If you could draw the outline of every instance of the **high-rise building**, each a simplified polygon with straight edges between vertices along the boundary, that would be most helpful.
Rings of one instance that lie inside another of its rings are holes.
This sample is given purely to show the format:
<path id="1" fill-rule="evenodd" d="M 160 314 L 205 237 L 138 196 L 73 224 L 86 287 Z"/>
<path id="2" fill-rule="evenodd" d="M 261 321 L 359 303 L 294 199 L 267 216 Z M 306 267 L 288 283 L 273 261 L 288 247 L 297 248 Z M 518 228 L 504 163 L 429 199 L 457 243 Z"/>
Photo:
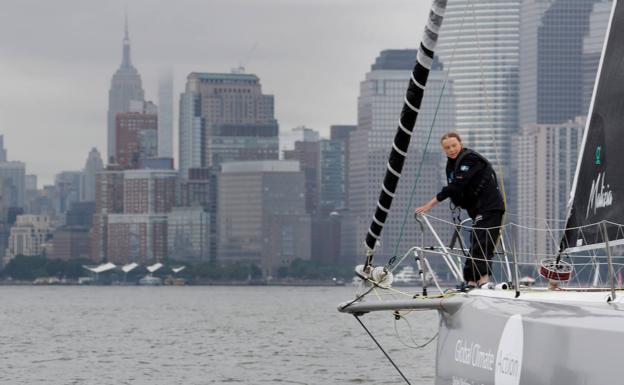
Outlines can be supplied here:
<path id="1" fill-rule="evenodd" d="M 210 243 L 211 238 L 210 229 L 210 215 L 200 206 L 193 207 L 175 207 L 168 215 L 168 233 L 167 237 L 168 245 L 168 256 L 173 259 L 181 261 L 187 261 L 200 262 L 212 260 Z"/>
<path id="2" fill-rule="evenodd" d="M 293 150 L 288 150 L 284 151 L 284 160 L 298 160 L 301 170 L 305 176 L 305 189 L 306 211 L 311 214 L 316 213 L 319 205 L 319 177 L 320 155 L 320 143 L 317 139 L 316 141 L 297 141 Z"/>
<path id="3" fill-rule="evenodd" d="M 349 141 L 349 137 L 352 132 L 357 129 L 357 125 L 332 125 L 330 128 L 330 139 L 333 140 L 340 141 L 343 145 L 345 157 L 344 162 L 345 162 L 344 173 L 345 203 L 345 207 L 349 207 L 349 201 L 348 203 L 349 193 L 349 177 L 348 168 L 350 153 Z"/>
<path id="4" fill-rule="evenodd" d="M 149 109 L 145 108 L 140 112 L 128 112 L 118 113 L 116 117 L 116 153 L 115 157 L 116 163 L 124 169 L 137 169 L 145 159 L 157 157 L 158 133 L 158 117 L 156 113 L 151 113 Z"/>
<path id="5" fill-rule="evenodd" d="M 173 158 L 173 73 L 172 69 L 168 69 L 161 74 L 158 87 L 158 157 L 163 158 Z"/>
<path id="6" fill-rule="evenodd" d="M 327 214 L 336 210 L 342 210 L 346 208 L 346 185 L 345 180 L 346 160 L 345 141 L 333 139 L 322 139 L 320 142 L 320 148 L 318 174 L 319 198 L 319 207 L 321 211 Z"/>
<path id="7" fill-rule="evenodd" d="M 59 215 L 63 214 L 69 210 L 71 205 L 75 202 L 78 202 L 81 195 L 80 187 L 81 187 L 82 171 L 63 171 L 55 175 L 55 180 L 54 185 L 56 193 L 55 202 L 56 210 Z"/>
<path id="8" fill-rule="evenodd" d="M 561 234 L 556 230 L 564 228 L 567 211 L 567 204 L 573 180 L 582 140 L 585 118 L 561 124 L 525 125 L 516 137 L 514 151 L 514 162 L 523 166 L 518 168 L 517 196 L 517 213 L 511 212 L 507 214 L 511 221 L 523 226 L 518 231 L 519 242 L 523 245 L 523 252 L 528 253 L 518 256 L 524 262 L 535 262 L 534 258 L 545 257 L 557 251 Z M 537 231 L 529 229 L 541 229 Z"/>
<path id="9" fill-rule="evenodd" d="M 451 127 L 461 135 L 465 145 L 479 152 L 489 159 L 501 178 L 508 173 L 505 169 L 510 164 L 511 142 L 510 138 L 518 129 L 518 80 L 519 62 L 520 8 L 521 0 L 448 0 L 447 7 L 436 52 L 444 64 L 452 80 L 456 106 L 456 127 Z M 501 165 L 505 171 L 500 175 Z"/>
<path id="10" fill-rule="evenodd" d="M 214 73 L 191 73 L 187 78 L 186 88 L 180 99 L 179 166 L 181 176 L 186 179 L 189 168 L 214 167 L 218 168 L 222 162 L 240 160 L 278 159 L 278 125 L 274 115 L 274 96 L 263 94 L 259 79 L 256 75 L 237 73 L 228 74 Z"/>
<path id="11" fill-rule="evenodd" d="M 8 161 L 6 162 L 0 162 L 0 171 L 1 203 L 4 208 L 13 207 L 24 207 L 25 189 L 25 165 L 23 162 L 15 161 Z"/>
<path id="12" fill-rule="evenodd" d="M 320 139 L 320 133 L 314 129 L 303 126 L 299 126 L 289 131 L 280 133 L 279 138 L 280 152 L 284 153 L 285 151 L 295 150 L 295 142 L 318 142 Z"/>
<path id="13" fill-rule="evenodd" d="M 7 160 L 7 152 L 5 148 L 4 147 L 4 140 L 3 135 L 0 135 L 0 162 L 6 162 Z"/>
<path id="14" fill-rule="evenodd" d="M 522 2 L 521 14 L 520 45 L 520 89 L 519 100 L 520 124 L 561 124 L 587 113 L 587 91 L 583 91 L 583 74 L 593 72 L 594 78 L 590 81 L 593 83 L 597 70 L 598 60 L 588 58 L 592 50 L 600 52 L 609 14 L 604 14 L 605 4 L 599 5 L 597 0 L 527 0 Z M 594 7 L 598 7 L 594 26 L 590 30 L 590 16 Z M 588 35 L 592 36 L 587 40 Z"/>
<path id="15" fill-rule="evenodd" d="M 107 119 L 108 125 L 108 148 L 107 163 L 114 163 L 114 158 L 116 154 L 116 118 L 117 114 L 130 111 L 130 106 L 132 101 L 144 102 L 144 92 L 142 85 L 141 78 L 137 70 L 132 64 L 131 60 L 130 41 L 128 31 L 128 24 L 126 19 L 125 32 L 123 43 L 122 64 L 112 77 L 111 86 L 109 92 L 109 103 Z"/>
<path id="16" fill-rule="evenodd" d="M 310 259 L 310 216 L 306 214 L 304 195 L 304 176 L 297 161 L 276 161 L 231 162 L 222 164 L 222 171 L 219 175 L 218 187 L 219 191 L 219 259 L 226 264 L 236 262 L 254 264 L 261 268 L 265 277 L 276 276 L 278 268 L 288 266 L 295 259 Z"/>
<path id="17" fill-rule="evenodd" d="M 416 57 L 416 50 L 384 50 L 361 82 L 358 103 L 358 128 L 349 134 L 349 205 L 349 212 L 345 214 L 343 225 L 343 257 L 351 260 L 364 257 L 364 241 L 375 210 L 399 118 L 407 86 Z M 382 235 L 381 245 L 377 250 L 377 255 L 384 257 L 392 256 L 400 239 L 399 251 L 404 251 L 407 247 L 421 244 L 421 235 L 414 222 L 412 212 L 416 206 L 431 199 L 439 190 L 445 181 L 443 165 L 444 158 L 437 141 L 441 134 L 455 128 L 454 82 L 447 82 L 447 74 L 441 62 L 435 61 L 430 74 L 407 158 L 389 216 Z M 450 219 L 442 204 L 430 212 L 436 216 Z M 431 128 L 434 140 L 424 152 Z M 441 232 L 445 241 L 450 237 L 448 229 L 441 228 Z M 404 217 L 408 219 L 407 230 L 402 233 Z M 414 196 L 410 202 L 413 188 Z"/>
<path id="18" fill-rule="evenodd" d="M 594 3 L 592 13 L 591 11 L 589 22 L 589 30 L 583 39 L 582 78 L 582 90 L 583 98 L 581 111 L 579 115 L 588 113 L 593 90 L 597 76 L 597 72 L 605 38 L 606 30 L 613 4 L 611 0 L 600 0 Z"/>
<path id="19" fill-rule="evenodd" d="M 104 166 L 100 153 L 96 148 L 92 148 L 89 153 L 82 172 L 81 188 L 80 189 L 81 192 L 80 201 L 95 201 L 96 177 L 97 173 L 103 170 Z"/>
<path id="20" fill-rule="evenodd" d="M 94 216 L 92 234 L 92 258 L 96 260 L 106 260 L 116 263 L 138 262 L 145 263 L 167 257 L 167 215 L 175 204 L 176 194 L 177 172 L 173 170 L 127 170 L 125 171 L 106 171 L 98 174 L 98 188 L 96 194 L 96 212 Z"/>

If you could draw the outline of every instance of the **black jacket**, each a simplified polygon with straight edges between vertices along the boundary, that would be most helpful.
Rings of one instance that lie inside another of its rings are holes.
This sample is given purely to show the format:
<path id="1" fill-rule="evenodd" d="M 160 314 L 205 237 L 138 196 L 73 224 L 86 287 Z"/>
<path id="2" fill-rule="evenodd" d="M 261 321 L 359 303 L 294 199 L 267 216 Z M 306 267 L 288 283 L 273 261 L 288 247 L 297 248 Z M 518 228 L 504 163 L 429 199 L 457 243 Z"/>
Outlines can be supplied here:
<path id="1" fill-rule="evenodd" d="M 456 159 L 447 158 L 446 173 L 448 185 L 443 188 L 436 196 L 437 200 L 440 201 L 450 198 L 454 204 L 466 210 L 473 219 L 479 214 L 491 211 L 505 211 L 505 206 L 504 201 L 500 192 L 495 171 L 486 159 L 479 154 L 464 147 Z M 456 164 L 458 159 L 461 164 Z"/>

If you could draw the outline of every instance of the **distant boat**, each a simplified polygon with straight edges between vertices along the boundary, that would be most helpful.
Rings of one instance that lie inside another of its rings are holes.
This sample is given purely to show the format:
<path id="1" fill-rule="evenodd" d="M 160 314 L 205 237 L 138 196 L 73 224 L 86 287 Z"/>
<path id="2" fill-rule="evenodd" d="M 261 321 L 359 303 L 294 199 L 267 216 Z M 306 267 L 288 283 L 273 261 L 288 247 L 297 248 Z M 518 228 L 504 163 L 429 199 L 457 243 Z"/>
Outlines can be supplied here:
<path id="1" fill-rule="evenodd" d="M 158 277 L 155 277 L 151 275 L 147 275 L 145 276 L 139 280 L 139 285 L 148 286 L 158 286 L 162 285 L 162 279 Z"/>
<path id="2" fill-rule="evenodd" d="M 403 267 L 403 269 L 394 275 L 394 285 L 412 285 L 417 283 L 419 276 L 415 271 L 413 267 L 408 265 L 408 266 Z"/>

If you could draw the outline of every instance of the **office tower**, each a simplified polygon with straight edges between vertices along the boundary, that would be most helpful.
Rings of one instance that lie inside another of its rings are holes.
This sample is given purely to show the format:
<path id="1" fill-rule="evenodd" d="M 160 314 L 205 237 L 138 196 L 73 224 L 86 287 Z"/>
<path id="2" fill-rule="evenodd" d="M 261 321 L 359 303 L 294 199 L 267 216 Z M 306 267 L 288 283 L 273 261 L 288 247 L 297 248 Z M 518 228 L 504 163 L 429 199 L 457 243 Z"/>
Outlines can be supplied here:
<path id="1" fill-rule="evenodd" d="M 168 215 L 168 233 L 167 237 L 168 245 L 168 256 L 173 259 L 180 261 L 205 262 L 213 259 L 210 250 L 211 230 L 210 215 L 200 206 L 192 207 L 175 207 Z"/>
<path id="2" fill-rule="evenodd" d="M 293 150 L 288 150 L 284 151 L 284 160 L 298 160 L 301 170 L 305 176 L 305 188 L 306 212 L 312 214 L 317 212 L 319 203 L 319 177 L 320 155 L 320 143 L 317 139 L 316 141 L 296 141 Z"/>
<path id="3" fill-rule="evenodd" d="M 0 135 L 0 162 L 6 162 L 7 160 L 7 152 L 5 148 L 4 147 L 4 140 L 3 135 Z"/>
<path id="4" fill-rule="evenodd" d="M 138 169 L 144 160 L 157 157 L 158 133 L 158 117 L 156 113 L 156 107 L 150 103 L 145 103 L 140 111 L 125 112 L 117 114 L 116 119 L 116 138 L 117 142 L 115 159 L 117 164 L 124 169 Z"/>
<path id="5" fill-rule="evenodd" d="M 179 168 L 182 177 L 187 178 L 189 168 L 218 167 L 224 161 L 278 159 L 278 125 L 274 115 L 274 96 L 263 94 L 259 79 L 256 75 L 237 73 L 230 74 L 210 73 L 194 73 L 188 75 L 185 91 L 180 98 Z"/>
<path id="6" fill-rule="evenodd" d="M 584 54 L 584 44 L 588 55 L 601 49 L 609 14 L 604 8 L 611 6 L 595 0 L 527 0 L 522 3 L 520 38 L 520 91 L 519 100 L 520 124 L 560 124 L 587 114 L 587 97 L 583 87 L 583 74 L 592 73 L 596 76 L 598 61 L 589 59 Z M 597 13 L 594 18 L 595 24 L 590 28 L 590 15 L 596 6 Z"/>
<path id="7" fill-rule="evenodd" d="M 453 82 L 456 110 L 456 126 L 452 128 L 459 133 L 467 146 L 481 153 L 491 161 L 500 177 L 506 177 L 507 171 L 499 166 L 510 166 L 511 137 L 518 129 L 518 87 L 520 20 L 520 8 L 521 0 L 449 0 L 440 35 L 437 52 L 449 73 L 449 77 Z"/>
<path id="8" fill-rule="evenodd" d="M 280 133 L 279 144 L 280 152 L 283 152 L 293 150 L 296 142 L 317 142 L 320 140 L 320 136 L 319 132 L 311 128 L 308 128 L 304 126 L 299 126 L 288 131 Z"/>
<path id="9" fill-rule="evenodd" d="M 589 21 L 589 31 L 584 37 L 583 41 L 582 74 L 582 90 L 583 98 L 581 111 L 578 115 L 582 116 L 588 113 L 600 59 L 604 43 L 606 30 L 613 4 L 611 0 L 601 0 L 594 3 L 593 9 Z"/>
<path id="10" fill-rule="evenodd" d="M 288 267 L 294 259 L 310 259 L 310 216 L 306 214 L 304 195 L 304 176 L 297 161 L 253 161 L 224 163 L 218 180 L 219 244 L 219 259 L 225 263 L 235 263 L 254 264 L 261 268 L 265 277 L 276 277 L 278 267 Z"/>
<path id="11" fill-rule="evenodd" d="M 160 260 L 167 256 L 167 216 L 175 204 L 176 194 L 177 172 L 172 170 L 126 170 L 121 173 L 123 180 L 123 192 L 118 194 L 122 195 L 123 207 L 123 212 L 100 214 L 105 220 L 106 228 L 104 237 L 105 241 L 106 258 L 110 261 L 116 263 L 126 263 L 133 262 L 146 263 Z M 112 179 L 114 184 L 113 189 L 119 189 L 118 181 L 114 180 L 120 176 L 114 175 Z"/>
<path id="12" fill-rule="evenodd" d="M 115 127 L 116 117 L 118 113 L 128 112 L 132 101 L 144 102 L 144 92 L 142 86 L 141 78 L 136 68 L 132 65 L 130 47 L 130 41 L 128 31 L 128 24 L 126 20 L 123 44 L 122 62 L 121 65 L 112 77 L 109 93 L 109 103 L 107 119 L 108 125 L 108 148 L 107 163 L 114 163 L 114 158 L 116 154 L 116 136 Z"/>
<path id="13" fill-rule="evenodd" d="M 585 121 L 584 117 L 561 124 L 534 124 L 524 126 L 515 139 L 514 160 L 518 165 L 518 181 L 516 185 L 518 201 L 518 213 L 508 213 L 509 220 L 524 226 L 518 230 L 519 241 L 527 254 L 519 256 L 522 261 L 534 263 L 538 260 L 557 251 L 561 234 L 557 230 L 565 227 L 568 201 L 581 145 Z M 540 229 L 540 231 L 533 231 L 527 229 Z"/>
<path id="14" fill-rule="evenodd" d="M 350 133 L 357 129 L 357 125 L 332 125 L 330 128 L 330 139 L 333 140 L 340 141 L 343 145 L 345 156 L 344 163 L 345 161 L 344 174 L 345 200 L 345 208 L 349 207 L 349 201 L 348 203 L 349 193 L 349 178 L 348 167 L 350 154 L 349 141 L 349 137 Z"/>
<path id="15" fill-rule="evenodd" d="M 55 208 L 58 215 L 64 214 L 74 202 L 78 202 L 81 195 L 80 186 L 81 188 L 81 180 L 83 175 L 81 171 L 63 171 L 55 175 L 54 187 L 56 192 Z"/>
<path id="16" fill-rule="evenodd" d="M 170 68 L 161 74 L 158 87 L 158 158 L 173 158 L 173 71 Z"/>
<path id="17" fill-rule="evenodd" d="M 2 204 L 3 208 L 16 207 L 24 207 L 25 189 L 25 165 L 23 162 L 15 161 L 7 161 L 5 162 L 0 162 L 0 175 Z"/>
<path id="18" fill-rule="evenodd" d="M 96 204 L 91 233 L 91 259 L 97 262 L 106 261 L 108 257 L 108 216 L 111 214 L 123 213 L 124 195 L 124 175 L 122 170 L 107 169 L 96 173 L 96 179 L 95 200 Z"/>
<path id="19" fill-rule="evenodd" d="M 319 207 L 321 211 L 327 214 L 336 210 L 342 210 L 346 208 L 346 193 L 345 182 L 346 158 L 345 141 L 333 139 L 322 139 L 320 142 L 319 165 L 318 169 L 319 203 Z"/>
<path id="20" fill-rule="evenodd" d="M 104 166 L 100 153 L 96 148 L 92 148 L 89 153 L 82 172 L 83 172 L 80 191 L 81 191 L 80 201 L 95 201 L 96 175 L 99 172 L 103 170 Z"/>
<path id="21" fill-rule="evenodd" d="M 384 50 L 379 56 L 361 83 L 358 101 L 358 128 L 349 134 L 349 189 L 349 212 L 344 216 L 343 247 L 344 258 L 361 261 L 364 256 L 364 240 L 375 209 L 393 140 L 397 127 L 406 89 L 416 57 L 416 50 Z M 430 74 L 407 159 L 392 207 L 382 235 L 381 246 L 376 250 L 381 259 L 393 255 L 400 238 L 399 253 L 416 244 L 421 245 L 421 235 L 414 222 L 412 213 L 414 208 L 432 198 L 445 181 L 442 163 L 444 159 L 438 143 L 441 134 L 455 127 L 453 82 L 446 82 L 447 74 L 441 62 L 435 61 Z M 446 204 L 441 204 L 430 213 L 435 216 L 450 219 Z M 449 231 L 444 225 L 440 229 L 446 243 L 450 237 Z M 433 139 L 425 153 L 426 141 L 431 128 Z M 408 231 L 400 232 L 405 218 Z M 437 109 L 437 116 L 434 123 L 434 115 Z M 431 244 L 431 239 L 427 239 L 427 245 Z M 410 200 L 414 188 L 414 198 Z M 440 100 L 443 87 L 444 91 Z"/>

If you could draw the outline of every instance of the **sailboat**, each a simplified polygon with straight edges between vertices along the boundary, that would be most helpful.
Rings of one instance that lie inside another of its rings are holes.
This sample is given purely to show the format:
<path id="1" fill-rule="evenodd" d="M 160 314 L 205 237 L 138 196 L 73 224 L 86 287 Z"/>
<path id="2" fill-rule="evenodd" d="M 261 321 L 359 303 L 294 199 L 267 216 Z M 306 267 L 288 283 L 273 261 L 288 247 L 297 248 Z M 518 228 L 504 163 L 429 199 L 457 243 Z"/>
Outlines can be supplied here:
<path id="1" fill-rule="evenodd" d="M 432 247 L 413 246 L 401 257 L 393 257 L 386 265 L 374 267 L 373 258 L 376 244 L 380 238 L 400 176 L 425 87 L 447 1 L 434 0 L 407 93 L 378 204 L 366 240 L 366 263 L 356 268 L 356 272 L 368 286 L 352 300 L 339 304 L 338 311 L 355 315 L 359 321 L 369 312 L 390 312 L 398 318 L 410 310 L 431 310 L 439 313 L 439 331 L 437 342 L 435 385 L 470 384 L 496 385 L 543 384 L 622 384 L 623 373 L 617 364 L 619 348 L 624 344 L 624 292 L 616 288 L 616 258 L 613 254 L 624 242 L 624 171 L 621 160 L 624 138 L 620 127 L 624 124 L 624 3 L 614 0 L 571 193 L 567 221 L 557 253 L 538 262 L 536 268 L 549 287 L 521 286 L 517 256 L 522 246 L 511 239 L 515 230 L 508 233 L 507 244 L 499 244 L 503 275 L 508 277 L 497 287 L 467 291 L 443 290 L 440 295 L 425 294 L 402 297 L 392 286 L 392 272 L 401 262 L 413 259 L 442 258 L 457 281 L 462 281 L 458 249 L 440 243 Z M 578 259 L 585 262 L 597 259 L 603 262 L 594 266 L 597 275 L 601 265 L 607 267 L 607 286 L 602 288 L 565 285 L 580 269 L 574 261 L 576 254 L 593 252 L 595 257 Z M 429 217 L 418 218 L 423 227 L 436 234 Z M 369 296 L 373 291 L 387 296 Z M 511 230 L 508 223 L 503 230 Z"/>

